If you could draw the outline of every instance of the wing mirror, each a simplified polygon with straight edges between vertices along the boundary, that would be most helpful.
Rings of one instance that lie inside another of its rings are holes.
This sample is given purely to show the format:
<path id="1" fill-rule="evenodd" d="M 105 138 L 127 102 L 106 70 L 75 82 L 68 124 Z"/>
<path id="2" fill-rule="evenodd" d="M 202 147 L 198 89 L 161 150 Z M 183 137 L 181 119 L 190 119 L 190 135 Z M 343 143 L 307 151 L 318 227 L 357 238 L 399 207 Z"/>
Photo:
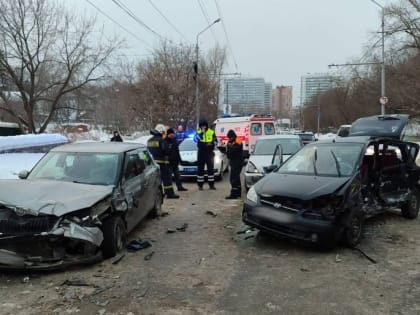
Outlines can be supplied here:
<path id="1" fill-rule="evenodd" d="M 27 170 L 23 170 L 18 173 L 18 177 L 21 179 L 26 179 L 28 176 L 29 175 L 29 171 Z"/>
<path id="2" fill-rule="evenodd" d="M 279 143 L 276 147 L 272 158 L 271 165 L 263 167 L 263 169 L 265 173 L 269 173 L 280 167 L 283 162 L 283 158 L 282 147 Z"/>

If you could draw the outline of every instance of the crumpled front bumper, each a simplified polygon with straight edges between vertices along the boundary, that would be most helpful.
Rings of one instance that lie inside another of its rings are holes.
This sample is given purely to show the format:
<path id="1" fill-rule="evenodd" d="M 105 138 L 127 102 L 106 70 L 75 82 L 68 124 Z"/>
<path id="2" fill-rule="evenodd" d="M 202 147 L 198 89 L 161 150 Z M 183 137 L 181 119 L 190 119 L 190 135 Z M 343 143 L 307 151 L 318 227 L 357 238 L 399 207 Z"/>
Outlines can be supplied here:
<path id="1" fill-rule="evenodd" d="M 85 227 L 73 222 L 66 222 L 68 223 L 59 225 L 48 232 L 44 232 L 36 234 L 6 235 L 0 235 L 0 270 L 50 270 L 59 269 L 73 265 L 89 264 L 97 262 L 102 259 L 102 254 L 100 247 L 103 240 L 103 232 L 97 227 Z"/>

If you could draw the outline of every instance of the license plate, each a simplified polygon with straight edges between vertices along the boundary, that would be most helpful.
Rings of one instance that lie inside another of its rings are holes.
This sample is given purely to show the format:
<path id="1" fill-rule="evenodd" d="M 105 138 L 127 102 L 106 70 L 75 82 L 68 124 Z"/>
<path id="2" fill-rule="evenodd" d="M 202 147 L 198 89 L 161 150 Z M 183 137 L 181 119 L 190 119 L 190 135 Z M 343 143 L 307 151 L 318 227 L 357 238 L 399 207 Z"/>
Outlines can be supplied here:
<path id="1" fill-rule="evenodd" d="M 195 167 L 184 167 L 183 171 L 185 172 L 183 173 L 195 173 L 197 172 L 197 168 Z"/>

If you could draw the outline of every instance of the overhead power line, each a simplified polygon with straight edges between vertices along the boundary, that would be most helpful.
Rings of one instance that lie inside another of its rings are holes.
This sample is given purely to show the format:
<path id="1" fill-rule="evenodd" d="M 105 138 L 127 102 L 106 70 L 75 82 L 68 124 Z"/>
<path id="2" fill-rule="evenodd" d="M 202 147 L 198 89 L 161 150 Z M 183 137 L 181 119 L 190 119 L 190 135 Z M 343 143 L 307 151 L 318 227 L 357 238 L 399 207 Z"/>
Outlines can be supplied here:
<path id="1" fill-rule="evenodd" d="M 206 19 L 207 25 L 210 25 L 211 23 L 210 19 L 204 4 L 202 1 L 203 0 L 197 0 L 198 3 L 200 7 L 202 13 L 205 19 Z M 218 43 L 217 39 L 213 30 L 214 29 L 210 29 L 211 32 L 213 37 L 216 42 L 217 43 Z"/>
<path id="2" fill-rule="evenodd" d="M 120 8 L 134 20 L 144 28 L 156 36 L 162 39 L 167 39 L 155 31 L 145 23 L 141 20 L 125 5 L 119 0 L 111 0 Z"/>
<path id="3" fill-rule="evenodd" d="M 227 43 L 229 51 L 230 51 L 235 67 L 236 71 L 239 72 L 237 63 L 234 55 L 230 41 L 228 35 L 225 25 L 223 16 L 217 0 L 215 0 L 215 4 L 218 12 L 219 17 L 221 18 L 222 28 L 223 28 Z"/>
<path id="4" fill-rule="evenodd" d="M 119 26 L 120 28 L 124 30 L 131 35 L 143 43 L 150 48 L 152 49 L 154 48 L 145 41 L 129 30 L 123 26 L 107 14 L 94 4 L 89 0 L 86 0 L 87 2 L 99 12 L 110 20 L 115 24 Z"/>
<path id="5" fill-rule="evenodd" d="M 153 2 L 152 0 L 149 0 L 149 2 L 152 6 L 165 20 L 183 39 L 184 37 L 184 40 L 189 41 L 186 38 L 176 27 L 161 11 Z"/>

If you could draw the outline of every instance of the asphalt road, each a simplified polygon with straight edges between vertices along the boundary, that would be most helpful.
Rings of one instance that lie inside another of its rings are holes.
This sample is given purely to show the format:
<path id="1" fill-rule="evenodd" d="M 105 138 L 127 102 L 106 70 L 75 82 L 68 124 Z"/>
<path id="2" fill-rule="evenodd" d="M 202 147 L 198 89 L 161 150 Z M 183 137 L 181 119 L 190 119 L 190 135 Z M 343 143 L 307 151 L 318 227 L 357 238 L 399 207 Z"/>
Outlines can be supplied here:
<path id="1" fill-rule="evenodd" d="M 340 247 L 327 253 L 301 243 L 261 236 L 255 231 L 249 231 L 241 222 L 242 200 L 224 200 L 229 191 L 228 181 L 226 177 L 222 182 L 216 182 L 216 191 L 208 190 L 198 191 L 194 182 L 186 182 L 187 192 L 181 192 L 180 200 L 165 200 L 164 211 L 169 214 L 159 219 L 146 220 L 129 236 L 129 240 L 140 238 L 151 241 L 152 247 L 135 252 L 124 252 L 118 261 L 114 258 L 92 265 L 51 273 L 32 274 L 28 273 L 0 274 L 0 314 L 225 314 L 420 314 L 420 242 L 418 238 L 420 227 L 418 220 L 406 220 L 396 212 L 384 215 L 368 222 L 365 238 L 359 247 L 371 260 L 357 250 Z"/>

